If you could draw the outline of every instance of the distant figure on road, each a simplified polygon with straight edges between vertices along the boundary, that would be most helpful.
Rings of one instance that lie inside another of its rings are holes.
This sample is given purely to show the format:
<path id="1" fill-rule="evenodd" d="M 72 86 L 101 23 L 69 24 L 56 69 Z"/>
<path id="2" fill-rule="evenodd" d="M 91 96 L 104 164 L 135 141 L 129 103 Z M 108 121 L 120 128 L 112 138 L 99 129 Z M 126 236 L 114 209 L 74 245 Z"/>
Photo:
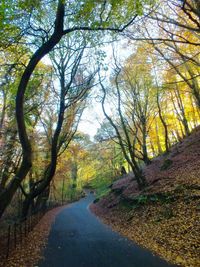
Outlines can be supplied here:
<path id="1" fill-rule="evenodd" d="M 126 170 L 124 166 L 122 166 L 121 169 L 121 175 L 126 175 L 127 174 Z"/>

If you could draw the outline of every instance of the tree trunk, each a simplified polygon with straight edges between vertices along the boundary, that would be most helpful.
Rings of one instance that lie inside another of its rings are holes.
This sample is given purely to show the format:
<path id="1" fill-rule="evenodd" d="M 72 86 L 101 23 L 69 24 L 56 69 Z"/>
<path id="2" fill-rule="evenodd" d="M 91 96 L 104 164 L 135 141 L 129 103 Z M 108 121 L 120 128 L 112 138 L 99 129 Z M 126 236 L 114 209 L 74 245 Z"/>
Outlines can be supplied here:
<path id="1" fill-rule="evenodd" d="M 157 143 L 158 153 L 159 155 L 163 152 L 162 149 L 160 141 L 160 138 L 158 132 L 158 125 L 156 120 L 156 137 Z"/>
<path id="2" fill-rule="evenodd" d="M 143 159 L 145 164 L 148 165 L 151 163 L 151 162 L 148 156 L 147 147 L 147 134 L 146 125 L 146 121 L 147 120 L 143 119 L 143 123 L 142 128 L 143 128 L 142 137 L 143 142 L 142 143 Z"/>
<path id="3" fill-rule="evenodd" d="M 28 173 L 32 165 L 32 151 L 29 139 L 28 138 L 24 117 L 24 97 L 27 86 L 31 76 L 36 66 L 41 59 L 52 50 L 52 49 L 60 40 L 63 35 L 64 6 L 63 2 L 59 0 L 56 17 L 54 32 L 48 41 L 45 43 L 34 53 L 25 70 L 20 81 L 17 93 L 16 100 L 16 115 L 19 137 L 22 148 L 22 156 L 23 154 L 22 162 L 16 175 L 5 190 L 0 194 L 0 218 L 11 201 L 17 189 Z"/>
<path id="4" fill-rule="evenodd" d="M 50 186 L 51 185 L 47 186 L 43 192 L 38 196 L 35 204 L 34 212 L 43 211 L 47 208 L 47 202 L 49 198 L 50 190 Z"/>
<path id="5" fill-rule="evenodd" d="M 158 111 L 159 117 L 164 129 L 165 143 L 165 147 L 167 154 L 169 151 L 169 143 L 168 130 L 167 125 L 162 114 L 162 111 L 159 100 L 159 96 L 158 89 L 157 90 L 157 101 Z"/>

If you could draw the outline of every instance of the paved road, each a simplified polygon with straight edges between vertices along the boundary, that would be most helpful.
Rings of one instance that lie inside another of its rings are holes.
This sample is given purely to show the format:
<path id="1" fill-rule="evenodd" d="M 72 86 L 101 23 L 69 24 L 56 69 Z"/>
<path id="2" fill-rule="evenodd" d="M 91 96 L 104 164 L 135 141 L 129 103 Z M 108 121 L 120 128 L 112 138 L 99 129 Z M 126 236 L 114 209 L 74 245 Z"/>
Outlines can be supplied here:
<path id="1" fill-rule="evenodd" d="M 154 255 L 150 252 L 138 246 L 125 238 L 114 232 L 107 226 L 103 224 L 89 211 L 88 206 L 93 200 L 94 196 L 90 194 L 85 198 L 67 207 L 59 213 L 52 227 L 47 246 L 44 252 L 44 260 L 40 261 L 39 267 L 172 267 L 172 266 Z"/>

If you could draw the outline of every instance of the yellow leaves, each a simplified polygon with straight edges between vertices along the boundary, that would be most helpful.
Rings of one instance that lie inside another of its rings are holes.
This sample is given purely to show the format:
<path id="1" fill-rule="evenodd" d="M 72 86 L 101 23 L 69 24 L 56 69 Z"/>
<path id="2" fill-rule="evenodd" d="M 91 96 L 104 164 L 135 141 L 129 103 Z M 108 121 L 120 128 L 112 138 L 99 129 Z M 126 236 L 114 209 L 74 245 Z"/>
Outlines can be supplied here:
<path id="1" fill-rule="evenodd" d="M 25 242 L 21 245 L 18 245 L 16 249 L 11 252 L 11 254 L 6 262 L 0 262 L 0 267 L 37 267 L 36 263 L 37 263 L 40 258 L 42 257 L 41 252 L 42 250 L 45 246 L 51 226 L 57 214 L 62 208 L 63 207 L 58 207 L 46 213 L 39 223 L 36 226 L 28 235 Z"/>
<path id="2" fill-rule="evenodd" d="M 163 211 L 166 208 L 164 204 L 149 204 L 142 208 L 129 212 L 124 209 L 117 207 L 100 214 L 101 216 L 106 223 L 111 225 L 115 230 L 126 236 L 146 248 L 151 250 L 167 260 L 168 261 L 186 267 L 199 267 L 200 240 L 199 237 L 200 228 L 199 219 L 199 214 L 195 207 L 199 203 L 196 200 L 186 204 L 183 199 L 170 204 L 170 207 L 173 211 L 174 216 L 170 219 L 166 219 L 162 217 L 160 221 L 156 221 L 155 218 L 159 216 Z M 98 215 L 98 206 L 95 211 Z"/>
<path id="3" fill-rule="evenodd" d="M 179 256 L 177 256 L 176 258 L 176 262 L 177 264 L 181 264 L 185 261 Z"/>
<path id="4" fill-rule="evenodd" d="M 171 153 L 173 162 L 170 168 L 164 171 L 160 170 L 164 159 L 158 158 L 149 166 L 144 169 L 148 181 L 158 181 L 145 189 L 145 194 L 152 196 L 156 194 L 167 196 L 163 201 L 149 202 L 140 207 L 131 209 L 121 205 L 108 209 L 108 205 L 111 201 L 111 194 L 95 205 L 94 212 L 101 216 L 105 222 L 113 227 L 117 231 L 144 247 L 153 251 L 170 262 L 186 267 L 200 267 L 199 254 L 200 256 L 200 172 L 199 168 L 200 162 L 200 130 L 197 130 L 177 146 Z M 129 198 L 138 192 L 126 189 L 132 185 L 125 181 L 122 186 L 127 187 L 121 194 Z M 97 213 L 99 208 L 101 208 L 101 213 Z M 120 185 L 119 181 L 114 184 Z"/>

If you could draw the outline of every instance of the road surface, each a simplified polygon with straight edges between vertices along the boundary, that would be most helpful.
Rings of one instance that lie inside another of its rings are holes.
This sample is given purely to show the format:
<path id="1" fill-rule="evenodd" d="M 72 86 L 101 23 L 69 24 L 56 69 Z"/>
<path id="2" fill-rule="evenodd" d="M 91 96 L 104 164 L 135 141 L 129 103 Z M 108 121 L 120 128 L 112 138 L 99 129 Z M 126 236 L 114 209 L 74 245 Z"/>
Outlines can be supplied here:
<path id="1" fill-rule="evenodd" d="M 39 262 L 39 267 L 172 267 L 173 265 L 169 264 L 158 257 L 153 255 L 151 252 L 138 246 L 132 242 L 112 231 L 109 227 L 105 225 L 95 216 L 89 211 L 88 206 L 94 199 L 94 195 L 90 194 L 88 196 L 81 200 L 68 206 L 58 214 L 50 232 L 48 243 L 44 252 L 44 259 Z"/>

